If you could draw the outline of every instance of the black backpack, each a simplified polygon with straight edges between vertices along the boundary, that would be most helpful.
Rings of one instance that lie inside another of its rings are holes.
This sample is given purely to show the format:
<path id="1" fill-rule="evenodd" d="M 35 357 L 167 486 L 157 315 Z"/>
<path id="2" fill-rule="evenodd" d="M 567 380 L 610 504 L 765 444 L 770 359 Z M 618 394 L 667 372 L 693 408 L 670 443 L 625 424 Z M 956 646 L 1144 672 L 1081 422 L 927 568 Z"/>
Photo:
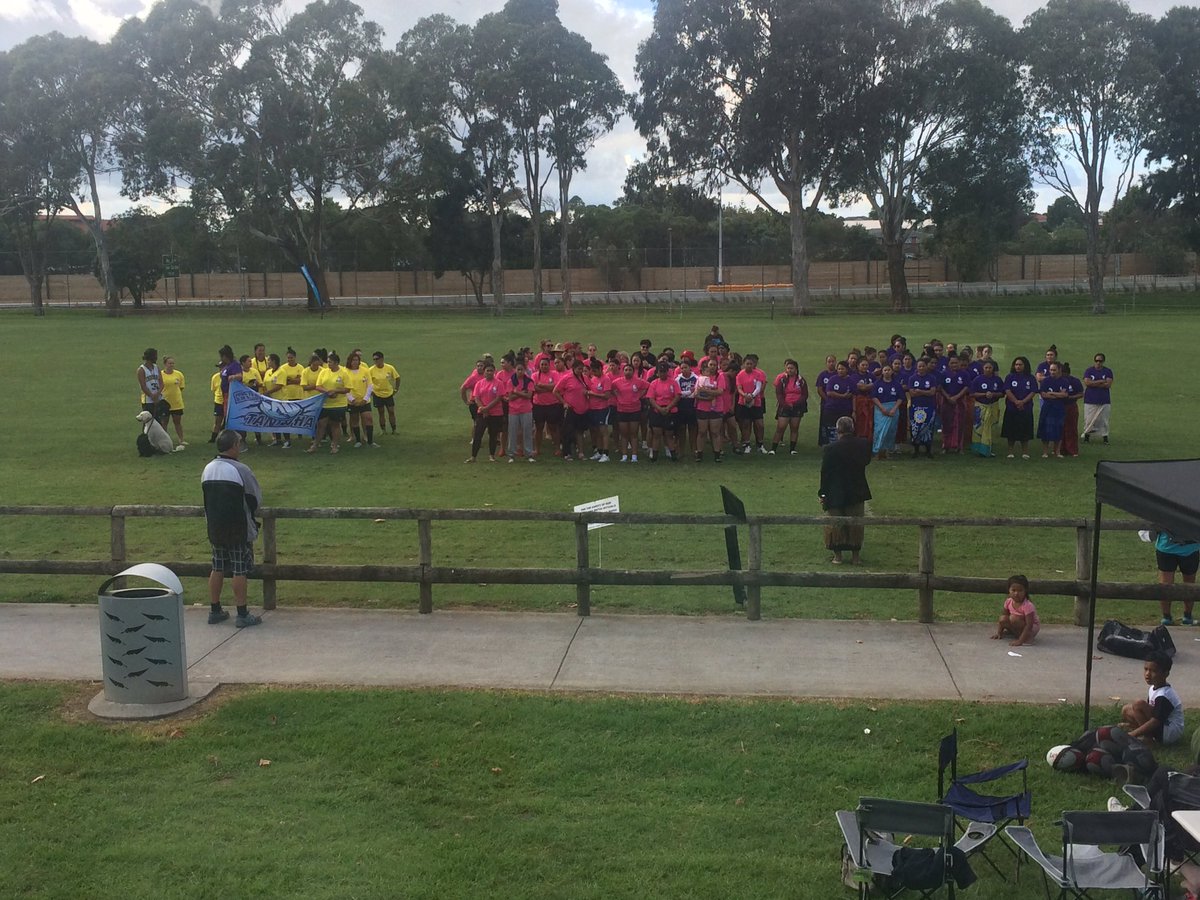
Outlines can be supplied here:
<path id="1" fill-rule="evenodd" d="M 150 457 L 155 455 L 159 452 L 153 447 L 147 434 L 143 432 L 137 436 L 137 449 L 140 457 Z"/>

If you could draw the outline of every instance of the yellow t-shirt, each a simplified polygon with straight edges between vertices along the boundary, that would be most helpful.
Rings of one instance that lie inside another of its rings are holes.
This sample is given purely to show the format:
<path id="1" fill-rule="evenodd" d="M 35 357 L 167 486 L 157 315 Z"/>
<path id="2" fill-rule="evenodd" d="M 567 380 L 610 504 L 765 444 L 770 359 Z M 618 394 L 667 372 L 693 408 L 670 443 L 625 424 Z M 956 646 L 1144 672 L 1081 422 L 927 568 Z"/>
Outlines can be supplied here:
<path id="1" fill-rule="evenodd" d="M 348 387 L 346 376 L 348 370 L 340 367 L 336 372 L 325 369 L 321 369 L 316 382 L 317 386 L 326 390 Z M 323 407 L 333 409 L 344 408 L 348 406 L 348 394 L 326 394 Z"/>
<path id="2" fill-rule="evenodd" d="M 276 390 L 277 386 L 281 384 L 279 377 L 279 370 L 271 369 L 263 376 L 262 391 L 263 395 L 275 399 L 282 399 L 281 390 Z"/>
<path id="3" fill-rule="evenodd" d="M 320 368 L 315 371 L 310 366 L 304 368 L 301 374 L 301 386 L 303 398 L 308 399 L 317 393 L 316 387 L 319 378 L 322 373 L 328 371 L 324 367 Z"/>
<path id="4" fill-rule="evenodd" d="M 171 410 L 177 412 L 182 411 L 184 407 L 182 392 L 185 386 L 184 374 L 178 369 L 170 373 L 162 373 L 161 377 L 162 387 L 162 396 L 168 403 Z"/>
<path id="5" fill-rule="evenodd" d="M 350 399 L 357 405 L 361 405 L 365 399 L 368 386 L 371 382 L 368 370 L 360 364 L 358 369 L 352 370 L 347 367 L 343 367 L 338 371 L 345 372 L 345 385 L 351 389 Z"/>
<path id="6" fill-rule="evenodd" d="M 221 376 L 219 371 L 212 376 L 209 384 L 213 394 L 214 403 L 223 405 L 224 399 L 221 387 Z"/>
<path id="7" fill-rule="evenodd" d="M 399 372 L 389 363 L 384 363 L 383 367 L 372 365 L 368 370 L 373 387 L 373 395 L 381 397 L 390 397 L 397 391 L 399 383 Z"/>
<path id="8" fill-rule="evenodd" d="M 302 379 L 304 371 L 311 371 L 297 364 L 290 365 L 285 363 L 274 372 L 282 389 L 274 395 L 274 399 L 289 400 L 300 400 L 305 394 L 301 382 L 288 385 L 288 379 L 295 378 Z"/>
<path id="9" fill-rule="evenodd" d="M 242 383 L 247 387 L 259 393 L 262 385 L 262 378 L 252 364 L 251 370 L 242 372 Z"/>
<path id="10" fill-rule="evenodd" d="M 269 360 L 265 358 L 260 362 L 257 358 L 252 356 L 251 361 L 252 368 L 259 375 L 260 381 L 264 380 L 268 372 L 271 371 Z"/>

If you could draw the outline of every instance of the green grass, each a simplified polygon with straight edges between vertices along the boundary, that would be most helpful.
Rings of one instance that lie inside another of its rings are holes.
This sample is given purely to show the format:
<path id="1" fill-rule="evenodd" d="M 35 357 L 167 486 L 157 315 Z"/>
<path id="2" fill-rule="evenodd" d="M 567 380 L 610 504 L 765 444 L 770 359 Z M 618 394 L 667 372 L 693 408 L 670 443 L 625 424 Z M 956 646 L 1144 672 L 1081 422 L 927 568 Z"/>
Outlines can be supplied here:
<path id="1" fill-rule="evenodd" d="M 199 503 L 198 475 L 206 458 L 210 403 L 205 389 L 218 345 L 228 342 L 241 353 L 261 338 L 272 348 L 382 349 L 402 373 L 402 432 L 378 452 L 348 449 L 337 457 L 255 449 L 246 458 L 260 476 L 268 504 L 511 508 L 557 510 L 616 493 L 626 511 L 718 512 L 718 483 L 729 486 L 753 513 L 815 513 L 819 461 L 813 414 L 802 423 L 800 457 L 731 459 L 723 465 L 566 465 L 550 458 L 537 465 L 464 465 L 469 424 L 456 391 L 475 358 L 551 337 L 628 348 L 647 335 L 659 346 L 695 349 L 714 320 L 737 349 L 758 352 L 771 376 L 793 355 L 811 379 L 825 353 L 868 343 L 881 347 L 893 331 L 905 332 L 914 346 L 933 336 L 962 343 L 991 342 L 1004 362 L 1019 352 L 1036 359 L 1050 342 L 1081 372 L 1094 351 L 1103 350 L 1117 374 L 1111 448 L 1086 447 L 1078 460 L 902 460 L 871 466 L 874 514 L 1088 516 L 1093 510 L 1093 466 L 1097 459 L 1179 458 L 1196 454 L 1180 412 L 1194 392 L 1189 382 L 1164 379 L 1163 353 L 1200 325 L 1192 294 L 1115 297 L 1108 317 L 1089 316 L 1084 298 L 974 298 L 903 318 L 885 314 L 883 301 L 863 306 L 864 315 L 819 315 L 798 320 L 766 307 L 716 304 L 684 309 L 638 306 L 582 310 L 569 319 L 523 311 L 498 319 L 486 314 L 338 310 L 323 320 L 292 311 L 174 310 L 112 320 L 92 311 L 55 312 L 43 319 L 9 311 L 2 319 L 7 343 L 28 355 L 40 378 L 20 381 L 12 402 L 29 413 L 0 445 L 0 496 L 6 504 Z M 1074 535 L 1068 531 L 942 529 L 938 531 L 937 566 L 940 573 L 1063 578 L 1074 572 Z M 569 565 L 574 558 L 571 526 L 536 523 L 434 525 L 434 552 L 437 565 Z M 415 563 L 417 551 L 415 524 L 287 521 L 280 524 L 280 561 Z M 174 355 L 188 378 L 188 452 L 142 461 L 134 453 L 135 370 L 145 346 Z M 660 527 L 609 527 L 591 538 L 605 566 L 709 570 L 725 564 L 720 530 Z M 0 552 L 11 558 L 107 558 L 106 520 L 0 518 Z M 765 616 L 916 618 L 916 600 L 911 592 L 764 590 Z M 671 590 L 596 588 L 593 600 L 596 610 L 661 611 L 690 614 L 734 614 L 727 589 L 701 587 Z M 130 560 L 205 559 L 208 549 L 198 520 L 131 520 L 127 529 Z M 436 587 L 434 605 L 567 610 L 575 597 L 571 587 L 495 586 Z M 411 608 L 417 591 L 406 585 L 286 583 L 280 587 L 280 603 Z M 803 570 L 826 567 L 819 530 L 767 528 L 763 565 Z M 88 601 L 97 578 L 0 577 L 0 600 Z M 864 555 L 871 571 L 913 571 L 917 554 L 915 529 L 870 528 Z M 1150 581 L 1154 557 L 1130 532 L 1104 535 L 1102 578 Z M 943 620 L 991 619 L 999 598 L 939 594 L 935 610 Z M 1100 614 L 1145 623 L 1154 617 L 1147 604 L 1105 603 Z M 1040 605 L 1045 621 L 1069 621 L 1070 599 L 1046 597 Z M 204 599 L 200 582 L 188 581 L 188 599 Z"/>
<path id="2" fill-rule="evenodd" d="M 118 726 L 80 720 L 76 713 L 95 686 L 0 684 L 0 895 L 7 898 L 128 897 L 476 898 L 481 897 L 841 897 L 851 893 L 838 885 L 840 837 L 832 813 L 870 795 L 929 801 L 936 798 L 936 741 L 956 725 L 960 732 L 960 762 L 969 772 L 1028 755 L 1036 835 L 1052 845 L 1062 809 L 1101 809 L 1112 785 L 1098 779 L 1054 773 L 1042 761 L 1047 748 L 1075 737 L 1080 709 L 964 704 L 847 703 L 548 696 L 488 693 L 247 689 L 208 701 L 197 718 L 181 722 Z M 1019 889 L 978 864 L 973 898 L 1040 897 L 1040 884 L 1029 868 Z M 1183 765 L 1186 750 L 1159 755 L 1160 762 Z"/>

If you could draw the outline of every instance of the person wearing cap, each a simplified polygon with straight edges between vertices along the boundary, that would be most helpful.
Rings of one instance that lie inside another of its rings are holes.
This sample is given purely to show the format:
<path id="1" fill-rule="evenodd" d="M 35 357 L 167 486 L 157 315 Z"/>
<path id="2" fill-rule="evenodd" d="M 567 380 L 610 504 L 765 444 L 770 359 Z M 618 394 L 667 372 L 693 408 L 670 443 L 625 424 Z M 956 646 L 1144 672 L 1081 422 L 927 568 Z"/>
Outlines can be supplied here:
<path id="1" fill-rule="evenodd" d="M 395 398 L 400 382 L 400 375 L 393 365 L 384 361 L 384 354 L 377 350 L 372 355 L 373 365 L 368 369 L 372 388 L 372 403 L 378 415 L 381 432 L 385 425 L 384 416 L 386 412 L 391 434 L 396 434 Z"/>

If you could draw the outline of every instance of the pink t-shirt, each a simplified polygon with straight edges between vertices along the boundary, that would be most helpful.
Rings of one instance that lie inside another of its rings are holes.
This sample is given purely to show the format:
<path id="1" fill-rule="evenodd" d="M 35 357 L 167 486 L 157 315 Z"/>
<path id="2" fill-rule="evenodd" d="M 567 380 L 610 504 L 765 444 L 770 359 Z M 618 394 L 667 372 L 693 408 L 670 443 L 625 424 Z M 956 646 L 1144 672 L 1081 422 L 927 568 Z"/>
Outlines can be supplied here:
<path id="1" fill-rule="evenodd" d="M 628 379 L 622 376 L 612 382 L 611 387 L 614 393 L 618 412 L 630 413 L 641 411 L 641 400 L 647 389 L 647 383 L 635 376 Z"/>
<path id="2" fill-rule="evenodd" d="M 704 412 L 714 411 L 721 411 L 721 405 L 725 394 L 722 373 L 712 377 L 704 375 L 697 376 L 696 410 Z M 721 392 L 714 398 L 706 398 L 700 395 L 700 390 L 715 390 Z"/>
<path id="3" fill-rule="evenodd" d="M 462 384 L 460 390 L 466 390 L 469 395 L 473 395 L 473 388 L 482 377 L 482 374 L 477 371 L 472 371 Z"/>
<path id="4" fill-rule="evenodd" d="M 585 413 L 588 409 L 588 399 L 586 395 L 586 381 L 575 377 L 573 373 L 567 373 L 559 379 L 556 389 L 565 405 L 570 407 L 575 413 Z"/>
<path id="5" fill-rule="evenodd" d="M 534 386 L 548 386 L 549 390 L 541 391 L 534 390 L 533 405 L 552 406 L 561 403 L 554 395 L 553 390 L 560 377 L 552 371 L 544 373 L 537 371 L 531 377 Z"/>
<path id="6" fill-rule="evenodd" d="M 1005 601 L 1004 606 L 1005 611 L 1010 615 L 1019 615 L 1027 618 L 1032 617 L 1033 626 L 1040 627 L 1040 622 L 1034 605 L 1027 597 L 1018 605 L 1012 597 L 1008 597 Z"/>
<path id="7" fill-rule="evenodd" d="M 611 386 L 612 378 L 606 371 L 598 376 L 587 376 L 588 390 L 593 392 L 607 395 Z M 606 396 L 600 397 L 588 396 L 588 410 L 602 410 L 608 408 L 611 404 L 610 397 Z"/>
<path id="8" fill-rule="evenodd" d="M 649 399 L 661 407 L 668 408 L 669 412 L 676 412 L 676 402 L 679 396 L 679 385 L 672 377 L 665 379 L 657 379 L 649 383 L 647 393 Z"/>
<path id="9" fill-rule="evenodd" d="M 533 399 L 515 395 L 512 390 L 532 391 L 533 383 L 529 376 L 523 373 L 510 373 L 503 376 L 509 385 L 508 396 L 508 408 L 510 414 L 522 414 L 532 412 Z M 515 377 L 516 384 L 511 383 Z"/>
<path id="10" fill-rule="evenodd" d="M 764 372 L 757 368 L 750 372 L 743 369 L 738 372 L 735 381 L 738 391 L 737 404 L 753 407 L 763 407 L 763 392 L 767 380 Z M 758 394 L 748 401 L 741 392 L 750 393 L 756 390 Z"/>
<path id="11" fill-rule="evenodd" d="M 786 371 L 776 377 L 774 384 L 777 390 L 782 384 L 783 390 L 783 401 L 785 405 L 792 406 L 799 403 L 807 398 L 807 386 L 802 377 L 798 376 L 794 378 L 788 376 Z"/>
<path id="12" fill-rule="evenodd" d="M 480 410 L 494 400 L 501 401 L 505 393 L 504 387 L 498 377 L 491 380 L 481 377 L 474 385 L 472 392 L 472 398 Z M 497 402 L 486 410 L 486 416 L 503 416 L 503 402 Z"/>

